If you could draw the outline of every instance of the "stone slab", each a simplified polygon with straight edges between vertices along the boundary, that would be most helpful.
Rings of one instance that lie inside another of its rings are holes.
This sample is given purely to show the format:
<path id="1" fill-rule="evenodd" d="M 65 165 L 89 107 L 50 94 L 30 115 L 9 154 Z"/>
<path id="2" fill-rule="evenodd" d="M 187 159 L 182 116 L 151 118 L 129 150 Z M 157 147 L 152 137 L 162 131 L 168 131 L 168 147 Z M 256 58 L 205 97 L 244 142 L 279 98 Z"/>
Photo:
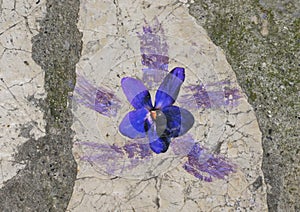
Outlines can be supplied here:
<path id="1" fill-rule="evenodd" d="M 261 135 L 254 112 L 248 103 L 246 96 L 242 95 L 238 105 L 230 107 L 219 107 L 194 111 L 196 123 L 190 134 L 213 154 L 217 150 L 236 165 L 237 171 L 229 176 L 224 180 L 216 180 L 210 183 L 202 181 L 187 173 L 181 166 L 185 159 L 184 157 L 177 157 L 169 151 L 163 155 L 154 155 L 149 161 L 142 161 L 136 168 L 109 173 L 105 172 L 104 163 L 90 163 L 79 159 L 85 154 L 92 154 L 98 150 L 87 150 L 78 145 L 74 145 L 74 155 L 77 159 L 78 165 L 78 174 L 73 193 L 68 210 L 73 211 L 113 211 L 137 210 L 142 211 L 209 211 L 249 210 L 266 211 L 266 190 L 261 169 L 262 156 Z M 229 80 L 233 86 L 240 89 L 236 82 L 236 78 L 222 50 L 214 45 L 203 28 L 196 24 L 195 20 L 189 15 L 187 7 L 183 2 L 164 1 L 155 2 L 137 2 L 119 1 L 111 2 L 107 1 L 101 2 L 81 1 L 80 18 L 78 26 L 83 33 L 83 55 L 77 66 L 77 74 L 84 77 L 90 84 L 91 90 L 99 86 L 103 86 L 116 94 L 122 106 L 114 118 L 108 118 L 87 107 L 74 103 L 74 113 L 75 119 L 72 127 L 76 134 L 73 142 L 94 142 L 107 145 L 124 145 L 128 140 L 121 136 L 117 129 L 122 118 L 130 109 L 120 87 L 120 78 L 128 76 L 142 79 L 142 69 L 140 47 L 140 41 L 137 33 L 142 33 L 142 28 L 145 24 L 154 25 L 157 19 L 163 29 L 168 45 L 169 67 L 181 66 L 186 68 L 187 84 L 200 83 L 207 84 Z M 128 158 L 118 158 L 117 162 L 128 163 Z M 223 88 L 217 84 L 216 89 Z"/>

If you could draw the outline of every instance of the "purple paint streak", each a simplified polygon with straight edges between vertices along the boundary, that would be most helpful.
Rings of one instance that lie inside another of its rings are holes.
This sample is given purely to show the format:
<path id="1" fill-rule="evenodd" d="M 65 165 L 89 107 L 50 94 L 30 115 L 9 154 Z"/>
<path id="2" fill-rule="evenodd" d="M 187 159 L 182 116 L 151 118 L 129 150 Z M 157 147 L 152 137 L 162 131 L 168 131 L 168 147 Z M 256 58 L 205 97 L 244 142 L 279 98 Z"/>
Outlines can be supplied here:
<path id="1" fill-rule="evenodd" d="M 149 146 L 149 144 L 134 143 L 130 143 L 120 147 L 113 145 L 102 144 L 91 142 L 77 142 L 76 145 L 79 145 L 84 148 L 86 153 L 90 151 L 90 155 L 85 155 L 80 158 L 81 160 L 91 162 L 108 174 L 115 175 L 122 174 L 122 172 L 130 170 L 144 163 L 148 160 L 152 158 L 152 151 Z M 180 157 L 187 157 L 187 160 L 182 167 L 190 174 L 201 180 L 208 182 L 212 182 L 214 178 L 223 179 L 227 176 L 235 171 L 235 166 L 228 161 L 222 156 L 212 154 L 208 152 L 197 143 L 194 140 L 190 134 L 187 134 L 179 138 L 174 139 L 171 144 L 174 154 Z"/>
<path id="2" fill-rule="evenodd" d="M 233 172 L 235 172 L 235 165 L 232 164 L 227 161 L 224 157 L 207 153 L 205 149 L 203 148 L 198 144 L 194 144 L 194 145 L 192 149 L 189 153 L 187 157 L 188 157 L 188 161 L 184 163 L 183 168 L 189 173 L 193 175 L 197 178 L 201 180 L 203 180 L 207 182 L 212 182 L 213 178 L 223 179 L 227 176 Z"/>
<path id="3" fill-rule="evenodd" d="M 81 75 L 77 75 L 77 82 L 76 86 L 74 90 L 77 95 L 73 96 L 73 99 L 77 102 L 91 109 L 96 111 L 101 114 L 109 117 L 114 116 L 116 116 L 117 112 L 120 107 L 120 102 L 117 98 L 113 93 L 113 92 L 106 89 L 102 87 L 96 87 L 93 85 L 82 76 Z"/>
<path id="4" fill-rule="evenodd" d="M 200 144 L 196 143 L 192 136 L 189 133 L 179 138 L 174 139 L 171 144 L 172 149 L 175 155 L 182 156 L 186 156 L 188 160 L 184 163 L 183 167 L 186 171 L 194 176 L 199 179 L 208 182 L 212 182 L 214 178 L 223 179 L 230 174 L 235 171 L 235 166 L 228 161 L 222 156 L 218 155 L 214 155 L 210 153 L 204 148 L 201 147 Z"/>
<path id="5" fill-rule="evenodd" d="M 170 145 L 174 154 L 178 156 L 187 156 L 192 149 L 195 143 L 195 142 L 191 134 L 188 133 L 180 137 L 173 139 Z"/>
<path id="6" fill-rule="evenodd" d="M 115 145 L 111 145 L 101 144 L 93 142 L 77 142 L 76 145 L 79 145 L 85 149 L 85 152 L 90 152 L 90 155 L 85 155 L 80 158 L 81 160 L 86 161 L 93 163 L 98 167 L 99 167 L 107 173 L 113 175 L 119 174 L 126 170 L 126 171 L 132 169 L 140 164 L 145 162 L 145 160 L 150 159 L 152 155 L 152 152 L 148 144 L 130 143 L 123 146 L 119 147 Z"/>
<path id="7" fill-rule="evenodd" d="M 143 80 L 147 85 L 149 89 L 156 85 L 156 83 L 160 82 L 166 74 L 168 70 L 169 57 L 168 56 L 168 47 L 164 33 L 163 29 L 157 18 L 155 18 L 154 23 L 151 27 L 147 24 L 148 25 L 143 27 L 143 33 L 138 33 L 138 37 L 140 38 L 140 49 L 142 60 L 142 64 L 146 67 L 142 69 L 143 71 Z"/>
<path id="8" fill-rule="evenodd" d="M 124 151 L 127 153 L 129 159 L 130 158 L 142 158 L 140 159 L 146 158 L 152 156 L 152 150 L 150 148 L 148 142 L 147 144 L 131 143 L 132 144 L 127 144 L 123 146 Z"/>
<path id="9" fill-rule="evenodd" d="M 204 84 L 194 85 L 185 86 L 183 89 L 191 92 L 188 94 L 180 96 L 182 97 L 177 101 L 185 107 L 189 109 L 210 108 L 215 108 L 223 106 L 236 106 L 238 105 L 238 101 L 241 97 L 240 93 L 238 89 L 234 87 L 230 87 L 230 81 L 220 81 L 222 82 L 218 82 L 205 85 Z M 224 86 L 222 90 L 216 91 L 211 91 L 212 86 Z M 197 106 L 196 107 L 198 108 L 191 108 L 193 107 Z"/>

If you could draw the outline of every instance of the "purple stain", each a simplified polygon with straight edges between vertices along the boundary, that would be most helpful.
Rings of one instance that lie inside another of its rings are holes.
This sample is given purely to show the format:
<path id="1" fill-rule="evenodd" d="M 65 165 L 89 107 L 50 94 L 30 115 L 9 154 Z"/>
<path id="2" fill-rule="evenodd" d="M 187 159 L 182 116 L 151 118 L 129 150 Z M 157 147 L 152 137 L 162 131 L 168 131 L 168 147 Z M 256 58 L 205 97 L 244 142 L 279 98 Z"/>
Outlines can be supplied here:
<path id="1" fill-rule="evenodd" d="M 81 75 L 77 75 L 77 82 L 76 86 L 74 90 L 76 95 L 73 96 L 73 99 L 77 102 L 91 109 L 96 111 L 101 114 L 109 117 L 114 116 L 116 116 L 117 112 L 120 107 L 120 102 L 117 98 L 113 93 L 113 92 L 106 89 L 102 87 L 96 87 L 93 85 L 82 76 Z"/>
<path id="2" fill-rule="evenodd" d="M 146 33 L 150 33 L 148 34 L 153 33 L 152 28 L 149 26 L 143 26 L 143 32 Z"/>
<path id="3" fill-rule="evenodd" d="M 148 144 L 132 143 L 119 147 L 115 145 L 109 145 L 92 142 L 77 142 L 76 145 L 79 145 L 84 148 L 87 153 L 89 148 L 91 155 L 85 155 L 80 158 L 81 160 L 90 162 L 99 167 L 107 173 L 113 175 L 121 174 L 124 170 L 128 171 L 144 163 L 153 157 L 152 152 Z M 229 162 L 222 156 L 215 155 L 208 153 L 206 149 L 202 148 L 199 144 L 195 143 L 191 135 L 187 134 L 181 138 L 174 139 L 174 143 L 171 146 L 175 155 L 187 157 L 187 161 L 181 166 L 190 174 L 201 180 L 208 182 L 212 182 L 214 178 L 223 179 L 227 176 L 235 171 L 235 166 Z"/>
<path id="4" fill-rule="evenodd" d="M 122 163 L 125 154 L 113 145 L 108 145 L 100 144 L 92 142 L 79 142 L 75 145 L 79 145 L 85 148 L 85 152 L 86 152 L 90 151 L 91 153 L 92 154 L 84 155 L 80 158 L 82 161 L 86 161 L 100 165 L 101 169 L 103 169 L 106 173 L 113 174 L 123 168 Z"/>
<path id="5" fill-rule="evenodd" d="M 123 148 L 127 154 L 127 157 L 130 158 L 141 158 L 141 159 L 149 157 L 152 155 L 152 152 L 149 146 L 149 144 L 144 144 L 134 143 L 130 143 L 132 144 L 127 144 L 123 146 Z"/>
<path id="6" fill-rule="evenodd" d="M 206 108 L 211 108 L 211 101 L 208 93 L 202 84 L 198 85 L 193 85 L 184 87 L 185 90 L 189 89 L 191 90 L 191 94 L 182 95 L 179 99 L 178 102 L 188 108 L 192 107 L 196 105 L 199 108 L 193 108 L 191 109 Z M 196 104 L 193 103 L 197 102 L 196 103 Z"/>
<path id="7" fill-rule="evenodd" d="M 145 23 L 148 25 L 143 27 L 143 33 L 137 33 L 140 40 L 140 50 L 142 59 L 141 63 L 145 66 L 143 69 L 143 80 L 149 88 L 151 88 L 161 81 L 161 80 L 166 74 L 168 70 L 169 57 L 168 56 L 168 47 L 164 33 L 163 29 L 157 18 L 155 17 L 154 22 L 150 27 L 148 23 Z"/>
<path id="8" fill-rule="evenodd" d="M 225 97 L 225 105 L 237 106 L 238 102 L 237 100 L 242 97 L 238 89 L 236 88 L 231 88 L 225 87 L 224 95 Z"/>
<path id="9" fill-rule="evenodd" d="M 167 71 L 168 67 L 168 64 L 169 58 L 170 57 L 161 55 L 153 54 L 142 54 L 142 64 L 145 66 L 147 66 L 147 68 L 144 68 L 143 71 L 146 72 L 152 70 L 158 70 Z"/>
<path id="10" fill-rule="evenodd" d="M 193 139 L 191 134 L 188 133 L 180 137 L 174 138 L 170 145 L 174 154 L 178 156 L 187 156 L 188 154 L 192 149 L 195 143 L 194 139 Z"/>
<path id="11" fill-rule="evenodd" d="M 78 145 L 85 149 L 86 156 L 85 154 L 79 158 L 83 161 L 87 161 L 92 163 L 96 166 L 103 170 L 107 173 L 112 175 L 116 175 L 122 173 L 125 169 L 127 170 L 132 169 L 137 166 L 144 162 L 152 157 L 152 152 L 148 144 L 144 144 L 134 143 L 127 144 L 121 147 L 114 145 L 101 144 L 93 142 L 77 142 L 76 145 Z"/>
<path id="12" fill-rule="evenodd" d="M 241 97 L 240 93 L 238 89 L 234 87 L 230 87 L 231 82 L 227 81 L 221 81 L 223 82 L 218 82 L 205 85 L 204 84 L 192 85 L 187 86 L 183 88 L 184 90 L 189 91 L 189 94 L 182 95 L 181 97 L 178 101 L 187 108 L 193 109 L 206 108 L 214 108 L 224 106 L 237 106 L 238 102 L 238 101 Z M 223 89 L 218 91 L 211 89 L 215 86 L 223 86 Z M 196 106 L 198 108 L 190 108 Z"/>
<path id="13" fill-rule="evenodd" d="M 183 166 L 183 167 L 187 172 L 191 174 L 197 178 L 201 180 L 203 180 L 207 182 L 212 182 L 212 178 L 210 177 L 204 176 L 201 174 L 200 174 L 198 170 L 188 164 L 185 163 Z"/>
<path id="14" fill-rule="evenodd" d="M 184 163 L 183 167 L 186 171 L 194 176 L 199 179 L 204 181 L 211 182 L 213 178 L 223 179 L 230 174 L 234 172 L 235 172 L 235 165 L 232 164 L 226 160 L 223 156 L 213 155 L 209 153 L 208 154 L 204 148 L 203 148 L 198 144 L 194 144 L 194 145 L 188 155 L 187 154 L 188 161 Z"/>

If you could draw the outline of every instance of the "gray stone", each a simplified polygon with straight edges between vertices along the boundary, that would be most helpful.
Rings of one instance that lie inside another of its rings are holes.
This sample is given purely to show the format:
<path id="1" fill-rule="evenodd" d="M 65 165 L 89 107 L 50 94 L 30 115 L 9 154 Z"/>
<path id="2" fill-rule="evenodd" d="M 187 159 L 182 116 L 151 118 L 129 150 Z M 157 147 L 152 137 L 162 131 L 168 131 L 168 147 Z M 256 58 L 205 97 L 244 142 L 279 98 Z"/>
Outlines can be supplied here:
<path id="1" fill-rule="evenodd" d="M 299 49 L 299 25 L 300 5 L 299 1 L 274 1 L 264 0 L 255 2 L 251 1 L 207 1 L 197 0 L 190 6 L 190 12 L 207 31 L 214 43 L 224 49 L 229 62 L 237 75 L 238 81 L 248 97 L 250 104 L 254 107 L 262 133 L 264 153 L 263 168 L 265 179 L 268 186 L 268 207 L 270 211 L 300 211 L 300 205 L 300 189 L 299 132 Z"/>

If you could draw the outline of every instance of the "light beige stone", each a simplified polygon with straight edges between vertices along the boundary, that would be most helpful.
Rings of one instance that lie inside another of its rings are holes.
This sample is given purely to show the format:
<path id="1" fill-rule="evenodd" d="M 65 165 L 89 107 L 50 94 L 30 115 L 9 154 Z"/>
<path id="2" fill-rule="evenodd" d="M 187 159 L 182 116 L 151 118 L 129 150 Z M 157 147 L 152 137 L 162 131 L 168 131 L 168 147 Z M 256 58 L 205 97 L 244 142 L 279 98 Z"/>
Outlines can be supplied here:
<path id="1" fill-rule="evenodd" d="M 44 13 L 44 4 L 40 3 L 38 6 L 34 1 L 15 1 L 3 0 L 0 6 L 0 78 L 0 96 L 1 100 L 0 105 L 0 118 L 1 122 L 0 131 L 0 188 L 4 181 L 8 180 L 16 174 L 18 170 L 23 168 L 24 164 L 15 162 L 13 156 L 17 151 L 17 147 L 30 138 L 28 136 L 37 139 L 45 134 L 45 123 L 43 119 L 43 112 L 29 98 L 41 99 L 45 97 L 45 92 L 43 87 L 44 81 L 44 74 L 40 67 L 31 59 L 31 38 L 38 33 L 38 25 L 37 21 L 41 19 Z M 28 135 L 23 135 L 23 129 L 28 129 Z"/>

